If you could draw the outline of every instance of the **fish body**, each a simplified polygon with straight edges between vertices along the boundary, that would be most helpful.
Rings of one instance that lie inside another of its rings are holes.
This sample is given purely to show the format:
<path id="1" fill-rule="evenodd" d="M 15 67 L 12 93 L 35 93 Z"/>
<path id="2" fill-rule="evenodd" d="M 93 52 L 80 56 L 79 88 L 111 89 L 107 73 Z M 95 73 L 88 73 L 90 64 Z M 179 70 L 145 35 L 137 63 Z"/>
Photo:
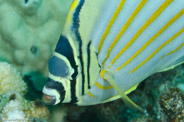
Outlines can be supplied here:
<path id="1" fill-rule="evenodd" d="M 60 37 L 54 53 L 49 62 L 49 79 L 43 90 L 43 93 L 52 97 L 47 97 L 48 103 L 56 104 L 60 102 L 67 103 L 72 103 L 80 105 L 91 105 L 108 102 L 117 99 L 121 97 L 115 86 L 120 88 L 125 94 L 127 94 L 136 89 L 139 83 L 154 73 L 168 70 L 184 62 L 184 14 L 184 0 L 100 0 L 74 0 L 69 12 L 62 35 Z M 103 77 L 106 72 L 110 73 L 113 77 Z M 112 79 L 115 81 L 116 85 L 111 84 Z"/>

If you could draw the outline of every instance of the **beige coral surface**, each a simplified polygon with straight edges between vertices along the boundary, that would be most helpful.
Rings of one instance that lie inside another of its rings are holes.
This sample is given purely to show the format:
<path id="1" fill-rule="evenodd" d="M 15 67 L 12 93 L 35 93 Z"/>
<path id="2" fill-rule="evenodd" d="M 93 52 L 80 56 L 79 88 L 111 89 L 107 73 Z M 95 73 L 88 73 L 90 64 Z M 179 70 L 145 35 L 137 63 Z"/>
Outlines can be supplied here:
<path id="1" fill-rule="evenodd" d="M 66 18 L 67 12 L 72 1 L 73 0 L 14 0 L 0 0 L 0 60 L 5 60 L 15 65 L 18 70 L 19 71 L 24 74 L 31 71 L 38 71 L 44 74 L 47 74 L 47 63 L 49 58 L 52 54 L 56 43 L 61 33 L 65 18 Z"/>
<path id="2" fill-rule="evenodd" d="M 25 94 L 27 87 L 25 83 L 22 79 L 20 75 L 20 72 L 17 72 L 17 71 L 14 67 L 9 64 L 5 62 L 0 62 L 0 96 L 7 93 L 8 92 L 17 92 L 23 95 L 24 94 Z"/>
<path id="3" fill-rule="evenodd" d="M 11 65 L 5 62 L 0 62 L 0 121 L 26 121 L 33 120 L 37 121 L 38 120 L 49 121 L 50 117 L 50 113 L 47 107 L 40 101 L 34 100 L 36 101 L 30 101 L 26 100 L 24 96 L 27 89 L 27 85 L 26 84 L 22 79 L 19 72 Z"/>

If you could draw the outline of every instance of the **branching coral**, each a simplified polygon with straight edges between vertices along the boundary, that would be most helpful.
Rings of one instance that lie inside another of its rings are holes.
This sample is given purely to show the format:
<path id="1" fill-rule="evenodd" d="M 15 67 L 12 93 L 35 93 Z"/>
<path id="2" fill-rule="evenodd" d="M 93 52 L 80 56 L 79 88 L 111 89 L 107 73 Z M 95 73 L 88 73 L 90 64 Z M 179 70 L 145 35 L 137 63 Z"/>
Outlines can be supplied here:
<path id="1" fill-rule="evenodd" d="M 44 121 L 49 121 L 50 117 L 50 115 L 49 111 L 41 102 L 37 101 L 30 102 L 30 101 L 25 100 L 21 101 L 21 100 L 17 98 L 13 100 L 10 100 L 5 106 L 2 111 L 0 115 L 1 115 L 1 119 L 4 121 L 35 121 L 39 120 Z"/>
<path id="2" fill-rule="evenodd" d="M 40 102 L 38 101 L 29 101 L 24 98 L 24 97 L 27 87 L 23 80 L 22 80 L 20 75 L 13 66 L 5 62 L 0 62 L 0 117 L 2 121 L 20 121 L 39 120 L 48 121 L 50 115 L 48 110 L 47 107 Z"/>
<path id="3" fill-rule="evenodd" d="M 23 110 L 23 106 L 22 106 L 20 101 L 16 100 L 12 100 L 8 103 L 7 103 L 2 112 L 1 116 L 3 121 L 13 121 L 18 120 L 22 119 L 20 120 L 25 120 L 27 119 L 25 114 Z"/>
<path id="4" fill-rule="evenodd" d="M 18 92 L 22 94 L 25 93 L 25 92 L 27 88 L 26 84 L 24 82 L 21 78 L 20 73 L 17 72 L 15 68 L 12 67 L 12 66 L 5 62 L 1 62 L 3 63 L 0 63 L 0 95 L 2 95 L 10 91 Z"/>

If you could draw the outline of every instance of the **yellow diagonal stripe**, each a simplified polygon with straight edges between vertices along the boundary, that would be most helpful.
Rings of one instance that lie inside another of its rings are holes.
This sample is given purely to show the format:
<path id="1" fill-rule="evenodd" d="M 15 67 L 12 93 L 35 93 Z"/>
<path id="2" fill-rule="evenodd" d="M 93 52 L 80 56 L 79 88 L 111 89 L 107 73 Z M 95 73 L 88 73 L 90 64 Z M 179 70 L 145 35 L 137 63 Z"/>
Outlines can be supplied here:
<path id="1" fill-rule="evenodd" d="M 112 89 L 114 87 L 110 86 L 106 86 L 108 87 L 103 86 L 97 82 L 95 84 L 98 88 L 103 90 Z"/>
<path id="2" fill-rule="evenodd" d="M 168 40 L 165 42 L 158 48 L 148 57 L 135 68 L 131 71 L 129 72 L 131 73 L 135 72 L 137 70 L 148 61 L 159 51 L 168 44 L 172 41 L 182 33 L 184 32 L 184 28 L 183 28 Z"/>
<path id="3" fill-rule="evenodd" d="M 96 97 L 90 92 L 88 92 L 88 95 L 93 98 Z"/>
<path id="4" fill-rule="evenodd" d="M 184 46 L 184 43 L 183 43 L 175 49 L 165 55 L 166 56 L 168 56 L 176 52 L 181 48 Z"/>
<path id="5" fill-rule="evenodd" d="M 118 58 L 131 46 L 134 42 L 143 32 L 157 17 L 159 17 L 160 14 L 175 0 L 165 0 L 165 1 L 154 13 L 144 24 L 136 33 L 133 37 L 124 47 L 115 57 L 112 61 L 111 64 L 111 65 L 115 63 Z"/>
<path id="6" fill-rule="evenodd" d="M 117 71 L 121 69 L 128 64 L 133 60 L 136 58 L 134 57 L 136 57 L 149 45 L 159 36 L 172 24 L 180 17 L 184 14 L 184 9 L 183 9 L 179 12 L 166 24 L 153 36 L 139 49 L 136 53 L 123 64 L 115 70 Z"/>
<path id="7" fill-rule="evenodd" d="M 104 41 L 109 33 L 112 26 L 116 19 L 123 7 L 126 0 L 121 0 L 121 1 L 115 12 L 112 17 L 106 29 L 101 38 L 98 48 L 98 53 L 100 53 L 102 46 L 104 42 Z"/>
<path id="8" fill-rule="evenodd" d="M 117 43 L 121 37 L 125 32 L 133 21 L 137 15 L 144 6 L 148 1 L 149 0 L 142 0 L 131 15 L 130 17 L 120 31 L 112 43 L 107 52 L 105 60 L 103 62 L 103 66 L 110 55 L 110 53 Z"/>

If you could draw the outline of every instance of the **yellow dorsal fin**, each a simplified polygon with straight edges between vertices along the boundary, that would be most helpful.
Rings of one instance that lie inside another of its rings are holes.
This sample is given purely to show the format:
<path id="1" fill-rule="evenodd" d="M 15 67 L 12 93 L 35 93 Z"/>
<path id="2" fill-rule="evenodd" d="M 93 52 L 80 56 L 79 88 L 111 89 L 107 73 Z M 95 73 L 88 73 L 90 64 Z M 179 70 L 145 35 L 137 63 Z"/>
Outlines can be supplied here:
<path id="1" fill-rule="evenodd" d="M 106 71 L 104 72 L 103 73 L 103 78 L 110 83 L 113 87 L 114 88 L 117 90 L 122 99 L 125 103 L 126 104 L 130 107 L 135 108 L 142 112 L 145 112 L 145 110 L 144 110 L 130 99 L 125 93 L 126 92 L 124 92 L 120 89 L 116 83 L 115 79 L 114 78 L 113 73 Z"/>

